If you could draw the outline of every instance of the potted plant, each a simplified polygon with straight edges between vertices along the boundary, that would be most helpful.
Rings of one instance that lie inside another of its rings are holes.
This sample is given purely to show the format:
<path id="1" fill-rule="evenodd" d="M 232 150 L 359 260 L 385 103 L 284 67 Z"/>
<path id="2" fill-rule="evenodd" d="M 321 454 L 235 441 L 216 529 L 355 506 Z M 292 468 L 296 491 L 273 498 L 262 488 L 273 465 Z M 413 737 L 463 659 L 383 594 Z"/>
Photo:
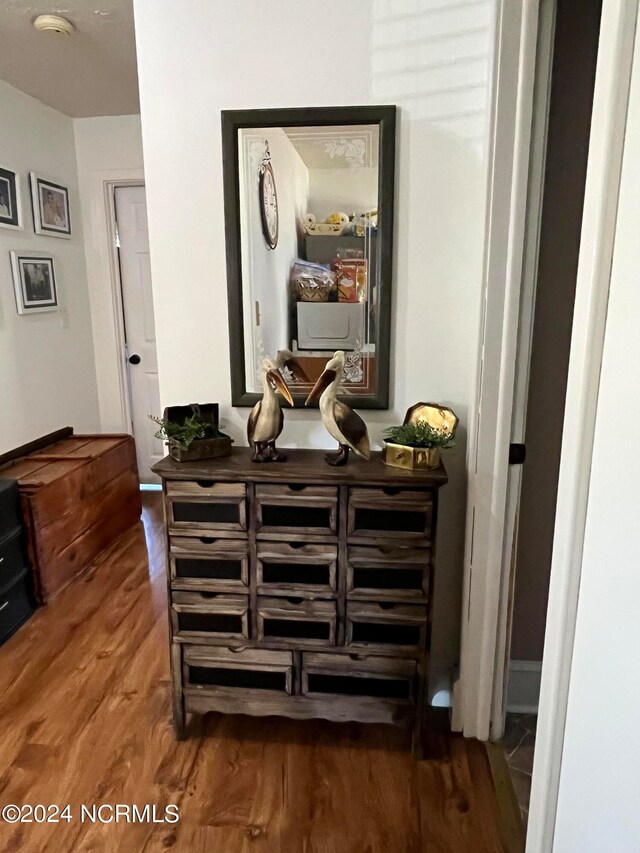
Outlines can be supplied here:
<path id="1" fill-rule="evenodd" d="M 163 417 L 148 416 L 160 427 L 154 436 L 167 442 L 170 456 L 178 462 L 192 461 L 227 456 L 231 454 L 232 439 L 218 429 L 218 404 L 192 404 L 188 406 L 176 406 L 165 409 Z"/>
<path id="2" fill-rule="evenodd" d="M 389 465 L 411 470 L 438 467 L 440 463 L 440 452 L 453 446 L 458 419 L 450 409 L 432 404 L 420 403 L 408 409 L 404 424 L 387 428 L 385 441 L 384 462 Z"/>

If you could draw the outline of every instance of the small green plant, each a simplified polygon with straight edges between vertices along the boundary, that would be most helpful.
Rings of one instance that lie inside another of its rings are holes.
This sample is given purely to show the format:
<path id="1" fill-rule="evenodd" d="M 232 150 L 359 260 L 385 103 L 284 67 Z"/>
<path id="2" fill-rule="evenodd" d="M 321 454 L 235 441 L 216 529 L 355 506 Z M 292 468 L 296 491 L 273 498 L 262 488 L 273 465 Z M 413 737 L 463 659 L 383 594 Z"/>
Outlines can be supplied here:
<path id="1" fill-rule="evenodd" d="M 205 421 L 199 414 L 195 413 L 185 418 L 184 423 L 180 424 L 150 415 L 150 419 L 160 426 L 154 437 L 175 443 L 180 447 L 187 450 L 194 440 L 205 438 L 213 438 L 222 435 L 213 423 Z"/>
<path id="2" fill-rule="evenodd" d="M 415 423 L 408 423 L 397 426 L 393 426 L 385 429 L 386 440 L 393 443 L 406 446 L 420 448 L 437 448 L 446 449 L 454 446 L 454 440 L 451 432 L 439 430 L 429 425 L 426 421 L 421 420 Z"/>

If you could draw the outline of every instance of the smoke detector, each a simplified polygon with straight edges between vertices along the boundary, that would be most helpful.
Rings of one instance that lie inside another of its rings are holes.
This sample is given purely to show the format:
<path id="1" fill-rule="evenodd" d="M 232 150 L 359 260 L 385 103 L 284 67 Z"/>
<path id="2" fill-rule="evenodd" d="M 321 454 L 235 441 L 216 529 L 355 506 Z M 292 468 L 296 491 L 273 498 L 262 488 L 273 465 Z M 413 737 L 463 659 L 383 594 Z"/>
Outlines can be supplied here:
<path id="1" fill-rule="evenodd" d="M 53 32 L 62 35 L 68 36 L 72 34 L 75 28 L 70 21 L 60 16 L 54 15 L 39 15 L 33 22 L 33 26 L 40 32 Z"/>

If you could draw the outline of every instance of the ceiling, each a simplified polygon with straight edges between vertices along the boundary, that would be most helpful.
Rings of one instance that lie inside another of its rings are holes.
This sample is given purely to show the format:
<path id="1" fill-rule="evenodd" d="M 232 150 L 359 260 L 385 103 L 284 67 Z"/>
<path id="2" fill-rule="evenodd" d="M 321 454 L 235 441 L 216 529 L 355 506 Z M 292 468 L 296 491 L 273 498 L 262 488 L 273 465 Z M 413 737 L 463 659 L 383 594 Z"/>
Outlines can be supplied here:
<path id="1" fill-rule="evenodd" d="M 58 5 L 40 0 L 0 0 L 0 79 L 33 96 L 52 107 L 72 117 L 134 114 L 139 112 L 138 89 L 132 0 L 69 0 Z M 59 14 L 72 22 L 77 30 L 69 37 L 50 33 L 38 33 L 31 24 L 39 14 Z"/>

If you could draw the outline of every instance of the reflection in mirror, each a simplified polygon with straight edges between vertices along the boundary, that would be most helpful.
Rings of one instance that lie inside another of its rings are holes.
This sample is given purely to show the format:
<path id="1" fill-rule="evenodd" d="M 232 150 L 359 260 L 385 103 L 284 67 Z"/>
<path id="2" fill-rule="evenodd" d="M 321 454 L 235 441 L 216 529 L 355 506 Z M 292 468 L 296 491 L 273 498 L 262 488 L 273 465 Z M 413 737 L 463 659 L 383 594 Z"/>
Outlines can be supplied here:
<path id="1" fill-rule="evenodd" d="M 344 394 L 358 399 L 358 406 L 378 406 L 386 404 L 388 376 L 388 345 L 390 268 L 383 276 L 383 263 L 390 267 L 393 192 L 384 194 L 389 201 L 386 210 L 381 200 L 381 121 L 344 123 L 258 123 L 233 127 L 234 158 L 225 157 L 225 199 L 227 217 L 230 299 L 240 310 L 232 314 L 232 363 L 240 356 L 243 365 L 242 388 L 234 382 L 234 404 L 249 404 L 262 390 L 262 361 L 265 356 L 281 360 L 287 351 L 292 352 L 300 371 L 284 370 L 293 395 L 305 398 L 336 349 L 346 352 Z M 229 222 L 229 186 L 233 187 L 237 223 Z M 241 316 L 242 347 L 234 335 L 234 320 Z M 381 230 L 385 228 L 387 252 L 381 252 Z M 324 110 L 291 110 L 286 113 L 320 113 Z M 286 111 L 256 111 L 261 117 Z M 235 169 L 230 182 L 228 168 Z"/>

